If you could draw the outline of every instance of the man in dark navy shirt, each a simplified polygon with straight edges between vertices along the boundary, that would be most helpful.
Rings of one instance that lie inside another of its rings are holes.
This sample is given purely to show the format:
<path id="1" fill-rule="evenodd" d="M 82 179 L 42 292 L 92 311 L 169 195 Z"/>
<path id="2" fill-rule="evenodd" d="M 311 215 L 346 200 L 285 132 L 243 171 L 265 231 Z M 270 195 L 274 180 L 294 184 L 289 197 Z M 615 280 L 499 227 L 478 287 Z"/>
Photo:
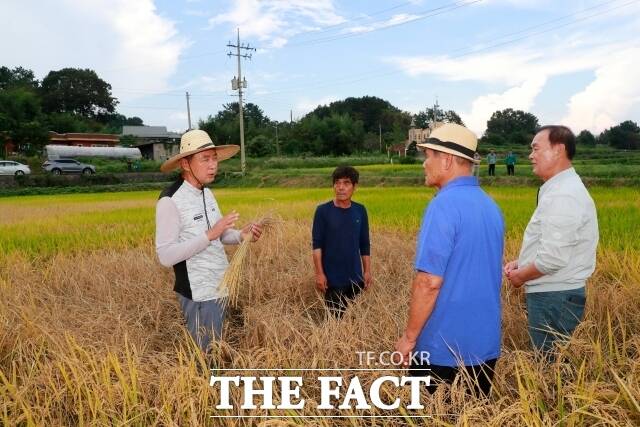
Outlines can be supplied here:
<path id="1" fill-rule="evenodd" d="M 363 288 L 368 289 L 372 281 L 370 266 L 370 244 L 367 212 L 364 206 L 351 200 L 359 179 L 359 174 L 355 168 L 348 166 L 340 166 L 335 169 L 332 176 L 335 196 L 333 200 L 318 206 L 315 212 L 312 231 L 313 253 L 317 289 L 325 294 L 325 301 L 329 309 L 337 318 L 341 318 L 348 303 L 358 295 Z"/>

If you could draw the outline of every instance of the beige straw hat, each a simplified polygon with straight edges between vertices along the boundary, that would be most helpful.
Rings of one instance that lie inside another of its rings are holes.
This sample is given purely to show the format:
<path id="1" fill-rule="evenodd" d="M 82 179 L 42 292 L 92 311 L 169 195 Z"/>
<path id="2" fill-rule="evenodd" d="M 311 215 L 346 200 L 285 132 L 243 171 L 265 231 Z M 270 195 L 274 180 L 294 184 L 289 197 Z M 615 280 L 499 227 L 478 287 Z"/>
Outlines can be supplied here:
<path id="1" fill-rule="evenodd" d="M 226 160 L 236 154 L 239 150 L 239 145 L 227 145 L 215 146 L 207 132 L 200 130 L 191 130 L 182 135 L 181 140 L 179 153 L 170 158 L 163 163 L 160 169 L 163 172 L 169 172 L 177 168 L 181 159 L 199 152 L 208 150 L 215 149 L 218 161 Z"/>
<path id="2" fill-rule="evenodd" d="M 417 144 L 417 146 L 455 155 L 469 160 L 475 163 L 479 163 L 479 160 L 474 159 L 477 147 L 477 138 L 475 134 L 464 126 L 452 123 L 446 123 L 433 131 L 425 143 Z"/>

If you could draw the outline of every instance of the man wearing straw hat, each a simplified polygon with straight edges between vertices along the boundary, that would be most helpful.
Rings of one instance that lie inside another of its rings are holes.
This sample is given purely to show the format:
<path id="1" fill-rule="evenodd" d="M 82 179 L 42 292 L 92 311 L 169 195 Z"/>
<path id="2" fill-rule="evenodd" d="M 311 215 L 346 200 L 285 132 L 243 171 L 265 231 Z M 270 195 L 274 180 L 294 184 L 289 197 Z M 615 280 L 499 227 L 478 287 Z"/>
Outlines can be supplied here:
<path id="1" fill-rule="evenodd" d="M 429 391 L 434 392 L 440 382 L 452 383 L 462 368 L 471 378 L 476 394 L 489 395 L 494 366 L 500 354 L 501 332 L 501 304 L 500 300 L 504 230 L 503 214 L 493 200 L 479 187 L 478 178 L 471 175 L 477 144 L 477 137 L 463 126 L 448 123 L 434 130 L 426 143 L 417 145 L 425 149 L 424 173 L 426 185 L 439 189 L 426 208 L 418 238 L 408 320 L 404 333 L 395 346 L 413 376 L 431 376 Z"/>
<path id="2" fill-rule="evenodd" d="M 213 339 L 221 337 L 224 314 L 224 302 L 227 292 L 219 287 L 228 264 L 223 244 L 239 244 L 251 234 L 255 241 L 261 236 L 261 227 L 256 224 L 249 224 L 241 230 L 233 228 L 239 216 L 235 211 L 223 216 L 214 195 L 206 186 L 214 181 L 219 162 L 228 159 L 238 152 L 239 147 L 235 145 L 215 146 L 208 134 L 201 130 L 190 130 L 182 136 L 179 152 L 161 165 L 161 172 L 169 172 L 178 168 L 182 170 L 180 178 L 162 192 L 156 207 L 156 251 L 162 266 L 173 267 L 175 274 L 174 290 L 177 294 L 190 334 L 201 349 L 205 352 Z"/>

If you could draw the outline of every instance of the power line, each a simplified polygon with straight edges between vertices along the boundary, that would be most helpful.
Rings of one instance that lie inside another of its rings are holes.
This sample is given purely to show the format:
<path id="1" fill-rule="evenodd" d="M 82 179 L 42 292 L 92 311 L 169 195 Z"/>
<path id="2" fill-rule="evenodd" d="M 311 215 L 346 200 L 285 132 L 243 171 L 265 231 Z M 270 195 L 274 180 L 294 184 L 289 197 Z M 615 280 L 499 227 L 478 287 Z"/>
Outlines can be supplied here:
<path id="1" fill-rule="evenodd" d="M 638 2 L 639 0 L 632 0 L 595 13 L 580 17 L 569 22 L 565 22 L 540 31 L 532 31 L 570 18 L 579 16 L 591 11 L 616 3 L 616 1 L 603 2 L 576 12 L 559 17 L 493 38 L 493 41 L 506 39 L 506 41 L 469 49 L 464 47 L 450 52 L 462 52 L 450 58 L 457 58 L 474 54 L 517 42 L 532 37 L 570 26 L 595 17 L 603 15 Z M 404 70 L 394 70 L 382 73 L 376 72 L 368 72 L 359 74 L 357 78 L 352 76 L 319 84 L 311 87 L 317 89 L 346 84 L 351 84 L 372 79 L 379 78 L 404 72 Z M 252 94 L 250 98 L 259 98 L 271 103 L 278 103 L 283 106 L 289 104 L 285 101 L 271 98 L 271 95 L 298 91 L 310 86 L 306 85 L 296 88 L 288 88 L 283 90 L 270 92 L 263 94 Z M 225 90 L 190 94 L 191 97 L 219 97 L 218 93 L 228 92 Z M 125 106 L 121 106 L 127 108 L 142 109 L 184 111 L 179 109 L 160 107 Z M 169 96 L 184 96 L 184 92 L 178 93 L 163 93 Z M 522 37 L 507 39 L 523 33 Z M 151 94 L 163 94 L 161 93 L 145 92 Z M 136 91 L 140 93 L 146 93 L 143 91 Z"/>
<path id="2" fill-rule="evenodd" d="M 616 2 L 617 0 L 610 1 L 606 1 L 584 9 L 556 18 L 537 24 L 533 25 L 511 33 L 501 35 L 501 36 L 494 37 L 494 41 L 530 31 L 534 29 L 543 27 L 553 23 L 562 21 L 569 18 L 573 17 L 592 10 L 598 9 Z M 453 52 L 467 50 L 468 48 L 464 47 L 450 51 Z"/>
<path id="3" fill-rule="evenodd" d="M 554 26 L 545 30 L 531 33 L 518 38 L 513 39 L 498 43 L 488 45 L 480 48 L 462 49 L 462 53 L 449 57 L 452 58 L 457 58 L 474 54 L 499 47 L 519 41 L 578 23 L 588 19 L 596 17 L 630 5 L 636 3 L 640 0 L 633 0 L 623 4 L 615 6 L 606 10 L 596 13 L 562 24 Z M 404 72 L 405 71 L 401 69 L 381 73 L 377 72 L 364 73 L 370 75 L 363 77 L 361 73 L 358 78 L 344 78 L 323 83 L 312 87 L 316 89 L 320 89 L 337 85 L 350 84 L 376 78 L 384 77 Z M 528 31 L 557 21 L 561 18 L 555 18 L 555 19 L 533 26 L 528 30 L 521 30 L 501 36 L 495 39 L 500 39 L 523 33 L 523 31 Z M 269 95 L 299 91 L 302 87 L 298 87 L 269 92 Z M 566 15 L 561 19 L 565 19 L 569 16 L 576 16 L 594 8 L 590 7 L 570 15 Z M 616 2 L 607 2 L 600 5 L 612 4 Z M 303 88 L 309 88 L 308 85 Z"/>
<path id="4" fill-rule="evenodd" d="M 133 69 L 143 69 L 160 64 L 166 62 L 166 60 L 157 60 L 159 61 L 144 62 L 146 63 L 139 64 L 120 67 L 101 69 L 100 72 L 106 72 L 121 71 Z M 225 50 L 219 50 L 221 51 L 207 52 L 195 55 L 183 56 L 178 55 L 177 59 L 181 62 L 190 60 L 197 59 L 204 57 L 211 57 L 225 52 Z"/>
<path id="5" fill-rule="evenodd" d="M 581 22 L 591 18 L 599 16 L 630 5 L 634 3 L 638 3 L 639 0 L 633 0 L 628 2 L 611 8 L 604 11 L 595 13 L 579 18 L 567 23 L 562 24 L 540 31 L 531 33 L 524 36 L 480 48 L 473 49 L 458 55 L 451 56 L 450 58 L 457 58 L 466 56 L 481 52 L 498 47 L 524 40 L 525 39 L 543 34 Z M 523 32 L 519 31 L 514 33 L 515 35 Z"/>
<path id="6" fill-rule="evenodd" d="M 135 106 L 124 104 L 119 104 L 119 108 L 120 107 L 128 109 L 135 109 L 156 110 L 160 110 L 179 111 L 181 112 L 185 110 L 182 109 L 170 107 L 147 106 Z"/>
<path id="7" fill-rule="evenodd" d="M 484 1 L 485 0 L 461 0 L 463 1 L 458 1 L 434 8 L 419 12 L 419 15 L 411 19 L 393 24 L 375 27 L 376 24 L 383 24 L 389 20 L 385 20 L 377 21 L 371 24 L 372 28 L 360 32 L 327 37 L 295 43 L 286 44 L 285 47 L 290 47 L 312 45 L 361 36 L 370 33 L 412 23 L 436 16 L 443 14 Z"/>
<path id="8" fill-rule="evenodd" d="M 383 13 L 403 7 L 407 5 L 414 4 L 414 1 L 408 1 L 380 10 L 376 12 L 365 14 L 366 16 L 345 21 L 338 24 L 330 25 L 318 30 L 311 30 L 298 33 L 292 37 L 298 37 L 307 34 L 320 34 L 334 31 L 340 27 L 346 26 L 355 22 L 362 21 Z"/>

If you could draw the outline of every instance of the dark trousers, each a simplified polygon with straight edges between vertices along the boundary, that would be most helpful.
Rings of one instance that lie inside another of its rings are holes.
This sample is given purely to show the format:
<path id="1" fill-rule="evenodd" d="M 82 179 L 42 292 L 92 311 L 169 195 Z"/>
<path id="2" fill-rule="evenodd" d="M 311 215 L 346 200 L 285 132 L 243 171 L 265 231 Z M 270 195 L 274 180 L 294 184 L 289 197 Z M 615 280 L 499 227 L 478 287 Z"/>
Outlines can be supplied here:
<path id="1" fill-rule="evenodd" d="M 412 362 L 409 372 L 410 376 L 424 376 L 431 375 L 430 385 L 426 387 L 428 392 L 433 394 L 440 383 L 452 384 L 459 372 L 459 368 L 457 367 L 423 364 Z M 491 359 L 482 364 L 464 367 L 471 380 L 473 387 L 473 394 L 477 397 L 486 397 L 490 394 L 492 380 L 497 359 Z M 431 370 L 425 370 L 426 367 Z"/>
<path id="2" fill-rule="evenodd" d="M 356 296 L 360 294 L 364 287 L 364 283 L 360 282 L 347 287 L 333 287 L 329 286 L 325 293 L 325 303 L 331 313 L 338 319 L 342 318 L 343 315 L 350 302 L 354 300 Z"/>
<path id="3" fill-rule="evenodd" d="M 586 300 L 585 287 L 565 291 L 526 293 L 526 301 L 528 316 L 528 326 L 530 337 L 535 348 L 541 351 L 550 358 L 556 341 L 567 341 L 583 319 Z"/>
<path id="4" fill-rule="evenodd" d="M 513 165 L 507 165 L 507 169 L 508 175 L 515 175 L 515 166 Z"/>
<path id="5" fill-rule="evenodd" d="M 495 164 L 489 164 L 489 167 L 488 172 L 489 176 L 495 176 Z"/>

